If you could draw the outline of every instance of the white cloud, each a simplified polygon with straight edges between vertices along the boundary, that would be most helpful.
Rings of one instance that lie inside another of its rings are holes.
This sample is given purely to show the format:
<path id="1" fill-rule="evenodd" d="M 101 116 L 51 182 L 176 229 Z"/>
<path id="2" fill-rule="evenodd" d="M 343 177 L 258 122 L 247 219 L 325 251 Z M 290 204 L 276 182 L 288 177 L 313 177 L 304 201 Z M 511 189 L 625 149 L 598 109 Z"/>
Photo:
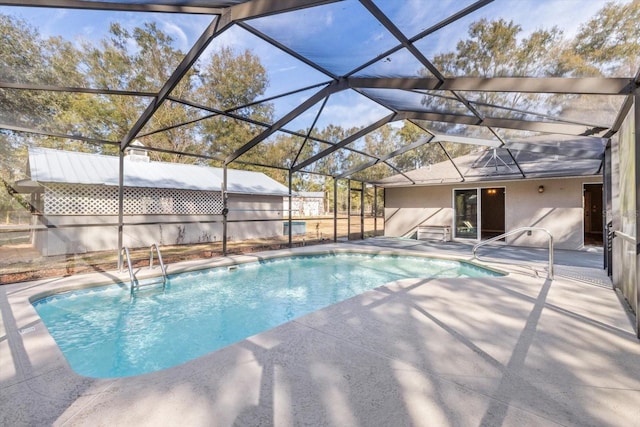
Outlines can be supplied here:
<path id="1" fill-rule="evenodd" d="M 294 70 L 300 68 L 297 66 L 289 66 L 287 67 L 283 67 L 275 70 L 273 71 L 277 73 L 280 72 L 286 72 Z"/>
<path id="2" fill-rule="evenodd" d="M 191 46 L 188 38 L 186 34 L 180 26 L 175 23 L 170 21 L 164 20 L 162 23 L 162 30 L 166 33 L 170 35 L 177 43 L 177 47 L 184 51 L 188 50 Z"/>
<path id="3" fill-rule="evenodd" d="M 86 36 L 90 36 L 96 32 L 96 30 L 94 26 L 92 25 L 86 25 L 82 27 L 82 29 L 81 33 Z"/>
<path id="4" fill-rule="evenodd" d="M 334 16 L 332 11 L 331 11 L 325 14 L 324 21 L 326 27 L 331 27 L 333 24 L 334 20 Z"/>
<path id="5" fill-rule="evenodd" d="M 360 98 L 358 101 L 351 103 L 328 104 L 323 111 L 321 118 L 321 122 L 325 125 L 329 123 L 346 128 L 366 126 L 375 122 L 391 112 L 381 107 L 374 105 L 371 101 Z"/>

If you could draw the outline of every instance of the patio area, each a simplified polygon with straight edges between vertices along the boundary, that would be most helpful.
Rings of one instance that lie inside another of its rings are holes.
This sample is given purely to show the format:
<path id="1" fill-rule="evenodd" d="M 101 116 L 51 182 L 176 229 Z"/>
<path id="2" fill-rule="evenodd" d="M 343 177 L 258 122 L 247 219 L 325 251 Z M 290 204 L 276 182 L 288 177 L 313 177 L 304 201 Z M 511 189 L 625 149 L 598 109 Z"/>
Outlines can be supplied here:
<path id="1" fill-rule="evenodd" d="M 124 279 L 123 273 L 109 272 L 1 286 L 0 293 L 1 322 L 0 327 L 0 425 L 179 425 L 200 426 L 263 425 L 398 426 L 408 425 L 507 426 L 630 426 L 639 425 L 640 389 L 640 343 L 634 334 L 634 319 L 625 301 L 614 291 L 602 265 L 602 251 L 556 251 L 554 281 L 546 278 L 547 250 L 509 247 L 493 247 L 480 250 L 481 263 L 510 273 L 504 277 L 473 279 L 411 279 L 394 282 L 290 322 L 184 364 L 162 371 L 130 378 L 94 379 L 77 376 L 70 368 L 27 299 L 48 289 Z M 280 254 L 349 249 L 379 252 L 420 253 L 459 259 L 471 259 L 471 246 L 460 243 L 436 243 L 402 239 L 377 238 L 355 243 L 341 243 L 276 251 Z M 238 260 L 268 256 L 265 252 L 224 258 L 192 261 L 169 265 L 169 272 Z"/>

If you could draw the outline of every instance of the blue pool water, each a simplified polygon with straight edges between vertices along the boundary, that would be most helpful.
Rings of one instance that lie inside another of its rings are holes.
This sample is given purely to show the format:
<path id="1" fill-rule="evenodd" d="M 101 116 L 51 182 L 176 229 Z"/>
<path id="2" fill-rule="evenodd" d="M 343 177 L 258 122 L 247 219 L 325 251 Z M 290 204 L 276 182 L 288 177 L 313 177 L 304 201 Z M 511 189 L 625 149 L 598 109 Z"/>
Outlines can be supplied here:
<path id="1" fill-rule="evenodd" d="M 35 308 L 72 367 L 79 374 L 91 377 L 123 377 L 155 371 L 180 364 L 311 312 L 359 294 L 388 282 L 404 278 L 496 276 L 500 274 L 465 263 L 417 257 L 353 254 L 330 254 L 326 255 L 289 257 L 239 265 L 237 269 L 219 268 L 170 276 L 165 292 L 160 288 L 142 288 L 132 300 L 127 285 L 113 285 L 57 294 L 34 302 Z"/>

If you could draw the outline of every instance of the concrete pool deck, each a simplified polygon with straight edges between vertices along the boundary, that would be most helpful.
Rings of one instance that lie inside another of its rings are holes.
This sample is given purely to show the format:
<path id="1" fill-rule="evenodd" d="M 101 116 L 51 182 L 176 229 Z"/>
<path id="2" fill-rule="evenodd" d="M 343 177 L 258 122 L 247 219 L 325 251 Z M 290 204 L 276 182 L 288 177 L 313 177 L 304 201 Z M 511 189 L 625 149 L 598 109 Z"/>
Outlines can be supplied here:
<path id="1" fill-rule="evenodd" d="M 394 282 L 308 315 L 176 367 L 135 377 L 110 379 L 91 379 L 74 374 L 29 302 L 29 297 L 57 289 L 115 280 L 127 280 L 126 274 L 111 272 L 0 286 L 0 426 L 86 425 L 283 426 L 296 425 L 363 426 L 551 426 L 640 426 L 640 344 L 633 329 L 632 315 L 601 269 L 603 253 L 556 251 L 554 280 L 546 279 L 546 250 L 503 247 L 480 250 L 483 264 L 509 272 L 508 276 L 473 279 L 410 279 Z M 274 252 L 281 254 L 353 248 L 357 250 L 415 252 L 469 260 L 470 245 L 379 238 Z M 170 265 L 168 272 L 211 265 L 216 259 Z M 230 258 L 247 260 L 266 255 L 258 253 Z"/>

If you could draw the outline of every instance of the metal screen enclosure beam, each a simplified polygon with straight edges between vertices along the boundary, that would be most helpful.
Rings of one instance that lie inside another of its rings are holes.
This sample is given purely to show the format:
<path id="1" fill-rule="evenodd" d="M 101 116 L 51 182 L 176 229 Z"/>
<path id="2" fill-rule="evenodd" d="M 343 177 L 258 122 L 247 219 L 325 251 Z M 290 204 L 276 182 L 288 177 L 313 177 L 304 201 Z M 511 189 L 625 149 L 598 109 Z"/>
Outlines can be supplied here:
<path id="1" fill-rule="evenodd" d="M 258 18 L 302 9 L 312 7 L 333 3 L 340 0 L 251 0 L 253 1 L 241 2 L 230 7 L 230 19 L 235 21 Z"/>
<path id="2" fill-rule="evenodd" d="M 334 197 L 333 206 L 334 238 L 334 242 L 337 242 L 337 208 L 338 204 L 337 199 L 338 196 L 337 191 L 337 184 L 338 178 L 334 177 L 333 180 Z"/>
<path id="3" fill-rule="evenodd" d="M 154 4 L 146 3 L 141 4 L 133 1 L 125 2 L 102 1 L 72 0 L 2 0 L 0 5 L 6 5 L 28 7 L 46 7 L 63 9 L 65 8 L 91 10 L 120 11 L 135 12 L 150 12 L 192 14 L 220 14 L 224 9 L 215 7 L 161 4 L 158 2 Z"/>
<path id="4" fill-rule="evenodd" d="M 447 78 L 442 82 L 435 78 L 408 78 L 390 77 L 386 78 L 364 77 L 352 77 L 348 79 L 350 88 L 388 88 L 409 90 L 415 89 L 451 91 L 506 92 L 531 93 L 564 94 L 613 95 L 622 95 L 633 94 L 635 87 L 634 78 L 606 78 L 596 77 L 574 78 L 550 77 L 495 77 L 491 78 L 465 77 Z"/>
<path id="5" fill-rule="evenodd" d="M 377 235 L 377 190 L 378 188 L 375 184 L 373 187 L 373 205 L 374 233 L 374 237 L 378 236 Z"/>
<path id="6" fill-rule="evenodd" d="M 640 245 L 637 244 L 640 242 L 640 232 L 638 211 L 640 212 L 640 131 L 640 88 L 637 88 L 634 95 L 633 113 L 634 121 L 633 129 L 635 136 L 635 185 L 636 208 L 635 223 L 636 261 L 636 275 L 635 280 L 636 300 L 635 321 L 637 339 L 640 338 Z"/>
<path id="7" fill-rule="evenodd" d="M 430 142 L 434 137 L 433 135 L 429 135 L 421 138 L 418 140 L 406 146 L 397 149 L 389 153 L 371 161 L 347 171 L 337 176 L 340 178 L 345 178 L 356 173 L 375 165 L 381 162 L 385 162 L 389 160 L 406 152 L 421 146 Z"/>
<path id="8" fill-rule="evenodd" d="M 43 131 L 36 129 L 29 128 L 10 125 L 0 123 L 0 129 L 10 130 L 15 132 L 28 133 L 36 135 L 48 136 L 57 138 L 74 140 L 81 141 L 94 144 L 109 145 L 119 145 L 118 142 L 111 141 L 94 138 L 80 136 L 76 135 L 72 135 Z"/>
<path id="9" fill-rule="evenodd" d="M 400 111 L 397 115 L 396 120 L 412 119 L 451 123 L 481 126 L 493 128 L 500 128 L 559 134 L 577 136 L 592 136 L 603 137 L 599 135 L 608 129 L 604 127 L 593 127 L 584 125 L 565 123 L 538 122 L 515 119 L 488 117 L 481 120 L 474 116 L 433 112 Z"/>
<path id="10" fill-rule="evenodd" d="M 14 89 L 19 90 L 27 90 L 53 92 L 59 92 L 80 93 L 106 95 L 137 96 L 135 97 L 154 97 L 158 94 L 154 92 L 134 91 L 107 89 L 72 87 L 66 86 L 48 85 L 32 83 L 12 82 L 2 81 L 4 82 L 0 82 L 0 88 Z"/>
<path id="11" fill-rule="evenodd" d="M 480 0 L 453 14 L 409 39 L 408 42 L 412 44 L 417 41 L 438 30 L 459 20 L 494 1 L 495 0 Z M 376 57 L 361 65 L 346 74 L 346 77 L 349 77 L 377 62 L 404 48 L 404 45 L 400 44 L 380 54 Z"/>
<path id="12" fill-rule="evenodd" d="M 118 192 L 118 264 L 117 266 L 119 271 L 122 270 L 123 264 L 123 257 L 122 253 L 123 249 L 123 228 L 124 192 L 124 152 L 121 148 L 119 151 L 119 169 Z M 133 286 L 133 282 L 131 285 Z"/>
<path id="13" fill-rule="evenodd" d="M 389 18 L 370 0 L 360 0 L 361 4 L 388 30 L 401 44 L 406 49 L 434 76 L 440 81 L 444 81 L 444 77 L 436 67 L 415 47 Z"/>
<path id="14" fill-rule="evenodd" d="M 223 256 L 227 256 L 227 229 L 228 225 L 227 221 L 228 209 L 227 179 L 228 178 L 227 167 L 225 164 L 223 167 L 223 180 L 222 184 L 223 200 L 223 208 L 222 212 L 223 218 L 223 233 L 222 240 Z"/>
<path id="15" fill-rule="evenodd" d="M 351 240 L 351 181 L 349 178 L 347 181 L 347 240 Z"/>
<path id="16" fill-rule="evenodd" d="M 364 205 L 365 193 L 366 185 L 363 181 L 361 184 L 361 201 L 360 216 L 361 240 L 364 240 L 365 234 L 365 203 Z"/>
<path id="17" fill-rule="evenodd" d="M 292 245 L 292 178 L 293 172 L 289 169 L 288 178 L 288 245 L 291 249 Z"/>

